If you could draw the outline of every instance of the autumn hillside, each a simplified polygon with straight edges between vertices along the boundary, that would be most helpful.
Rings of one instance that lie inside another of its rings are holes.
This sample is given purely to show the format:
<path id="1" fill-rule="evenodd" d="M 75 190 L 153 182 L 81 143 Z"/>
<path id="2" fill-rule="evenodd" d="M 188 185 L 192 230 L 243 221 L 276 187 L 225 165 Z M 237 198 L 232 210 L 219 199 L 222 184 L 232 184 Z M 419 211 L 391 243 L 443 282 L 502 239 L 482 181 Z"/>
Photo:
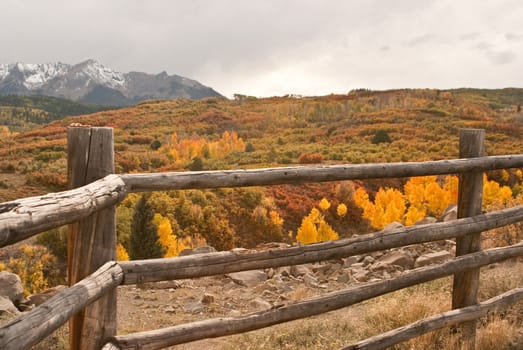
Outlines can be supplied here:
<path id="1" fill-rule="evenodd" d="M 132 107 L 67 118 L 20 134 L 0 125 L 0 202 L 26 196 L 64 189 L 66 176 L 66 127 L 72 123 L 113 127 L 115 132 L 116 168 L 118 173 L 226 169 L 282 166 L 315 163 L 328 164 L 435 160 L 457 158 L 458 129 L 463 128 L 481 128 L 487 131 L 486 151 L 488 155 L 523 153 L 523 111 L 523 89 L 484 90 L 472 89 L 434 90 L 353 91 L 346 95 L 333 95 L 318 97 L 279 97 L 259 99 L 236 94 L 235 99 L 211 98 L 200 100 L 146 101 Z M 320 215 L 341 237 L 371 229 L 369 220 L 362 218 L 362 209 L 354 203 L 353 192 L 362 186 L 373 197 L 380 187 L 394 186 L 400 189 L 408 179 L 361 182 L 332 183 L 231 190 L 197 191 L 153 195 L 148 199 L 156 216 L 157 227 L 163 220 L 168 220 L 172 231 L 180 238 L 204 239 L 221 249 L 240 245 L 248 247 L 267 240 L 294 240 L 303 219 L 324 199 L 328 201 Z M 139 197 L 131 195 L 119 208 L 119 239 L 125 247 L 130 248 L 131 219 Z M 515 198 L 519 190 L 517 173 L 489 173 L 489 178 L 511 187 Z"/>

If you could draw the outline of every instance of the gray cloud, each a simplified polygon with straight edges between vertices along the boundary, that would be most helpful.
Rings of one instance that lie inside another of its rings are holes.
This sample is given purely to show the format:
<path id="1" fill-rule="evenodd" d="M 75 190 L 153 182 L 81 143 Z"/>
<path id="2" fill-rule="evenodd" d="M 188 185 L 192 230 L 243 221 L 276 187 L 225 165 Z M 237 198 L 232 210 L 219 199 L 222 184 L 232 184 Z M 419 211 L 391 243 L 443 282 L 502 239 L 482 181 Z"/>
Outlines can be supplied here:
<path id="1" fill-rule="evenodd" d="M 435 41 L 436 37 L 436 35 L 431 33 L 427 33 L 427 34 L 420 35 L 407 40 L 405 44 L 410 47 L 414 47 L 426 44 L 428 44 Z"/>
<path id="2" fill-rule="evenodd" d="M 503 51 L 488 51 L 486 54 L 489 61 L 496 65 L 503 65 L 508 64 L 515 61 L 518 57 L 516 53 L 512 51 L 505 50 Z"/>
<path id="3" fill-rule="evenodd" d="M 307 94 L 325 94 L 333 92 L 346 92 L 353 88 L 439 87 L 474 86 L 483 87 L 522 86 L 521 82 L 514 79 L 523 68 L 517 57 L 522 48 L 523 38 L 520 34 L 520 20 L 523 16 L 523 3 L 511 0 L 489 2 L 442 0 L 399 0 L 395 2 L 342 0 L 276 0 L 254 1 L 232 0 L 158 0 L 145 2 L 137 0 L 68 0 L 5 0 L 0 25 L 0 63 L 23 61 L 37 63 L 55 61 L 74 63 L 93 57 L 110 67 L 124 72 L 133 70 L 154 73 L 165 71 L 196 79 L 230 96 L 235 92 L 261 96 L 292 93 Z M 497 67 L 495 71 L 488 68 L 487 64 Z"/>
<path id="4" fill-rule="evenodd" d="M 505 33 L 505 36 L 506 40 L 510 41 L 514 41 L 518 42 L 523 40 L 523 34 L 509 33 Z"/>

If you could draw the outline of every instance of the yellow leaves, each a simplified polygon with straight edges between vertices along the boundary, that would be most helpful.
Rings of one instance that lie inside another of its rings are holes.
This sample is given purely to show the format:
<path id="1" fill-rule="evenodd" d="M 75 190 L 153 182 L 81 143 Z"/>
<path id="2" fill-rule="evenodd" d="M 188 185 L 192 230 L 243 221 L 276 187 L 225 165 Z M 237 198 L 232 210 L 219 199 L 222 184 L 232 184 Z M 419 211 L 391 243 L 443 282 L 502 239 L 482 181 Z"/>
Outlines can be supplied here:
<path id="1" fill-rule="evenodd" d="M 325 211 L 329 209 L 331 205 L 329 201 L 325 198 L 322 198 L 319 203 L 318 205 L 322 211 Z"/>
<path id="2" fill-rule="evenodd" d="M 363 188 L 359 188 L 354 195 L 354 201 L 359 207 L 363 209 L 363 217 L 369 220 L 371 225 L 377 229 L 382 229 L 393 221 L 402 222 L 406 225 L 412 225 L 424 218 L 427 214 L 437 216 L 441 215 L 454 196 L 454 185 L 457 198 L 457 183 L 451 178 L 448 179 L 444 188 L 439 185 L 436 176 L 427 176 L 425 177 L 415 177 L 410 179 L 404 186 L 404 195 L 399 190 L 388 188 L 386 189 L 380 188 L 376 194 L 374 202 L 371 202 L 368 195 Z"/>
<path id="3" fill-rule="evenodd" d="M 347 207 L 344 203 L 340 203 L 337 207 L 337 215 L 340 217 L 344 217 L 347 213 Z"/>
<path id="4" fill-rule="evenodd" d="M 195 134 L 193 134 L 190 138 L 180 139 L 175 132 L 171 137 L 170 146 L 162 148 L 161 149 L 171 157 L 176 165 L 182 166 L 196 158 L 205 159 L 214 158 L 219 159 L 223 159 L 233 151 L 245 151 L 245 144 L 235 131 L 230 132 L 225 131 L 221 136 L 221 138 L 215 141 L 209 141 Z"/>
<path id="5" fill-rule="evenodd" d="M 449 204 L 457 203 L 458 191 L 458 176 L 446 176 L 442 187 L 436 176 L 413 177 L 404 185 L 404 194 L 397 190 L 379 188 L 373 203 L 363 188 L 356 190 L 353 197 L 355 204 L 363 210 L 363 218 L 368 219 L 374 228 L 381 229 L 393 221 L 403 222 L 407 226 L 412 225 L 421 220 L 427 215 L 440 217 Z M 512 190 L 507 186 L 500 186 L 496 181 L 489 181 L 484 174 L 483 205 L 485 209 L 504 206 L 513 196 Z"/>
<path id="6" fill-rule="evenodd" d="M 127 251 L 123 245 L 119 243 L 118 243 L 116 247 L 116 257 L 117 261 L 129 261 L 130 259 Z"/>
<path id="7" fill-rule="evenodd" d="M 394 221 L 401 221 L 406 208 L 403 196 L 400 191 L 390 188 L 385 189 L 380 188 L 375 197 L 374 203 L 370 202 L 368 195 L 363 188 L 359 188 L 355 193 L 354 199 L 357 205 L 363 209 L 363 217 L 369 220 L 372 226 L 379 229 L 383 228 L 388 224 Z"/>
<path id="8" fill-rule="evenodd" d="M 498 182 L 493 181 L 489 181 L 484 174 L 483 195 L 483 208 L 488 209 L 494 207 L 494 208 L 504 206 L 512 197 L 512 190 L 507 186 L 500 186 Z"/>
<path id="9" fill-rule="evenodd" d="M 272 223 L 277 226 L 281 226 L 283 224 L 284 220 L 284 219 L 280 217 L 279 213 L 274 210 L 270 210 L 269 212 L 269 216 Z"/>
<path id="10" fill-rule="evenodd" d="M 174 234 L 172 230 L 172 226 L 168 218 L 164 217 L 160 214 L 156 213 L 153 218 L 152 223 L 157 227 L 158 241 L 162 246 L 164 251 L 164 257 L 173 257 L 178 255 L 186 246 L 183 241 L 177 238 Z"/>
<path id="11" fill-rule="evenodd" d="M 296 239 L 299 242 L 303 244 L 308 244 L 312 243 L 317 242 L 317 229 L 313 219 L 309 216 L 303 217 L 301 226 L 298 229 Z"/>
<path id="12" fill-rule="evenodd" d="M 426 176 L 424 177 L 416 177 L 412 178 L 405 184 L 404 189 L 405 196 L 410 206 L 417 207 L 420 212 L 424 211 L 430 215 L 440 216 L 447 207 L 450 202 L 452 195 L 438 184 L 436 176 Z"/>
<path id="13" fill-rule="evenodd" d="M 296 240 L 302 244 L 306 244 L 330 240 L 336 240 L 339 236 L 325 220 L 323 216 L 317 208 L 313 208 L 309 214 L 309 215 L 303 218 L 301 226 L 298 229 Z"/>
<path id="14" fill-rule="evenodd" d="M 404 222 L 406 226 L 410 226 L 413 225 L 421 220 L 426 217 L 426 213 L 424 210 L 414 206 L 410 206 L 404 218 Z"/>
<path id="15" fill-rule="evenodd" d="M 48 281 L 43 271 L 50 270 L 56 265 L 56 258 L 48 251 L 46 247 L 39 245 L 32 245 L 24 244 L 19 248 L 21 256 L 18 258 L 11 258 L 7 266 L 7 269 L 17 274 L 20 278 L 26 294 L 33 294 L 41 291 L 48 287 Z"/>

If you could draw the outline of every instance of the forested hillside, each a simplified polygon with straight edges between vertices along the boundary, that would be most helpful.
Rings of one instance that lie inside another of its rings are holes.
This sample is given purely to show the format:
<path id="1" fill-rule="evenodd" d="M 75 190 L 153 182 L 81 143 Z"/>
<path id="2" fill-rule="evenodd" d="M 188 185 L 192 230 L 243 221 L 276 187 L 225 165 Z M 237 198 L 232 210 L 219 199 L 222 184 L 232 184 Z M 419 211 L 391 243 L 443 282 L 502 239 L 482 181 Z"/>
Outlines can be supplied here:
<path id="1" fill-rule="evenodd" d="M 298 165 L 437 160 L 458 157 L 458 131 L 461 127 L 486 129 L 486 154 L 491 155 L 523 153 L 523 113 L 520 106 L 523 102 L 523 89 L 485 90 L 461 89 L 447 91 L 435 90 L 353 91 L 348 94 L 317 97 L 279 97 L 258 99 L 237 94 L 233 100 L 214 98 L 200 100 L 146 101 L 130 108 L 110 110 L 54 121 L 43 127 L 20 133 L 13 127 L 0 127 L 0 202 L 26 196 L 64 189 L 66 182 L 66 127 L 72 123 L 113 127 L 115 134 L 116 168 L 118 173 L 228 169 Z M 305 242 L 347 236 L 381 228 L 392 220 L 410 224 L 426 215 L 437 216 L 453 201 L 453 177 L 433 177 L 420 182 L 403 179 L 278 186 L 259 188 L 179 191 L 130 196 L 118 207 L 118 232 L 121 255 L 140 256 L 132 242 L 138 233 L 151 228 L 151 255 L 175 255 L 185 247 L 208 243 L 219 249 L 229 249 L 236 246 L 252 247 L 262 242 L 272 241 Z M 489 196 L 504 199 L 491 205 L 502 206 L 521 197 L 521 170 L 488 173 Z M 440 193 L 438 202 L 429 196 L 413 200 L 412 193 Z M 377 222 L 376 216 L 389 218 Z M 394 202 L 394 210 L 386 208 Z"/>
<path id="2" fill-rule="evenodd" d="M 0 95 L 0 125 L 6 126 L 13 132 L 27 131 L 44 125 L 55 120 L 60 120 L 67 116 L 72 116 L 98 112 L 103 110 L 112 109 L 116 107 L 99 106 L 83 104 L 64 99 L 57 98 L 46 96 L 28 96 L 6 95 Z"/>

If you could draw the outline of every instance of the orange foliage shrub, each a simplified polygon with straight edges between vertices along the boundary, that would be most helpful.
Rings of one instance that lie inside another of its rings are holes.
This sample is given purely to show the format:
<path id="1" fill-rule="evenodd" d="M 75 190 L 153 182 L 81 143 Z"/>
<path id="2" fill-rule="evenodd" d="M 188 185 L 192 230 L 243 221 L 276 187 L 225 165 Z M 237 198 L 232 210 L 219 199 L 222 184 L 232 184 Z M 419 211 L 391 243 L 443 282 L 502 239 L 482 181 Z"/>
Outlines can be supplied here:
<path id="1" fill-rule="evenodd" d="M 303 153 L 299 156 L 298 160 L 300 164 L 307 164 L 322 163 L 324 159 L 323 155 L 319 153 Z"/>

